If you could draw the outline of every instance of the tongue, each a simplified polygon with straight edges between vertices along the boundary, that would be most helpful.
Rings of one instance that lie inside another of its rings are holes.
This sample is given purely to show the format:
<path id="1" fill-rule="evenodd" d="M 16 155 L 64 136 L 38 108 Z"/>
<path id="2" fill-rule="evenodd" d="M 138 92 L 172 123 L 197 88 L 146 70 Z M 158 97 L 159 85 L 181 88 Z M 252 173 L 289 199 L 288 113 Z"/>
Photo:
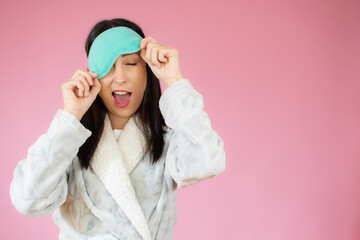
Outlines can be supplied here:
<path id="1" fill-rule="evenodd" d="M 121 104 L 127 101 L 130 97 L 130 93 L 126 93 L 128 94 L 122 95 L 114 94 L 115 100 L 119 103 Z"/>

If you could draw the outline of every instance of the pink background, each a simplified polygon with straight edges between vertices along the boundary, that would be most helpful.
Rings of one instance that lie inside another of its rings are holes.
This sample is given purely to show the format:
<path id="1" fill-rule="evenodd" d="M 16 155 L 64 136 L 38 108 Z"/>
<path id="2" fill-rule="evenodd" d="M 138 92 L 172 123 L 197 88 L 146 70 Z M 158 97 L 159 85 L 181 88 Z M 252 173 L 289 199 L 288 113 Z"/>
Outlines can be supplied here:
<path id="1" fill-rule="evenodd" d="M 85 39 L 93 25 L 100 20 L 121 17 L 134 21 L 142 27 L 146 36 L 153 36 L 158 42 L 178 49 L 182 73 L 204 97 L 205 107 L 214 128 L 224 140 L 228 166 L 222 175 L 178 191 L 178 222 L 175 228 L 175 239 L 320 240 L 351 240 L 360 239 L 360 72 L 360 1 L 340 0 L 271 1 L 267 0 L 243 1 L 73 1 L 24 1 L 2 1 L 0 6 L 1 42 L 0 46 L 1 84 L 0 103 L 1 115 L 0 136 L 2 166 L 0 170 L 1 185 L 0 213 L 1 239 L 57 239 L 59 230 L 50 217 L 32 218 L 19 214 L 10 202 L 9 187 L 17 162 L 26 157 L 27 150 L 48 127 L 57 110 L 62 107 L 61 83 L 68 81 L 77 69 L 86 69 Z"/>

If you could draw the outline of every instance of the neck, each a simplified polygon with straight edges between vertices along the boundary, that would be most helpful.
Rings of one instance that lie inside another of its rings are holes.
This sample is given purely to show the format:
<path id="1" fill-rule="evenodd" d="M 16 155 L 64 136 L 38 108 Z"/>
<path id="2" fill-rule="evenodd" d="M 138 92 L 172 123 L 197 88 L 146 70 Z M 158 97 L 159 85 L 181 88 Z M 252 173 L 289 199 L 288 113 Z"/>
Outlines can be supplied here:
<path id="1" fill-rule="evenodd" d="M 129 119 L 129 117 L 123 117 L 117 116 L 109 112 L 108 111 L 108 115 L 111 123 L 112 129 L 124 129 L 125 126 Z"/>

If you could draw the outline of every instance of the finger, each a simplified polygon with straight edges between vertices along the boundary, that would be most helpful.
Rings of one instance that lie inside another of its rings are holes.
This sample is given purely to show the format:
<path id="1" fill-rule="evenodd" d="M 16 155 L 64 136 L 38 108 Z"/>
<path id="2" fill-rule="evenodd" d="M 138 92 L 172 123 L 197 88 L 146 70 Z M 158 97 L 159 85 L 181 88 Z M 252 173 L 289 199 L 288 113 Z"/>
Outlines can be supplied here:
<path id="1" fill-rule="evenodd" d="M 146 63 L 150 66 L 151 66 L 151 64 L 147 58 L 146 57 L 146 49 L 142 49 L 140 55 Z"/>
<path id="2" fill-rule="evenodd" d="M 159 52 L 158 58 L 160 62 L 166 63 L 168 62 L 168 58 L 166 56 L 166 51 L 168 50 L 164 49 L 160 49 Z"/>
<path id="3" fill-rule="evenodd" d="M 91 91 L 88 93 L 92 95 L 97 95 L 100 91 L 102 86 L 99 80 L 98 79 L 94 79 L 94 85 L 92 87 Z"/>
<path id="4" fill-rule="evenodd" d="M 75 80 L 80 76 L 84 76 L 86 80 L 90 86 L 93 85 L 93 78 L 97 76 L 97 74 L 95 73 L 83 71 L 82 69 L 78 69 L 74 74 L 71 79 L 71 81 Z"/>
<path id="5" fill-rule="evenodd" d="M 71 78 L 71 80 L 72 80 L 79 76 L 80 74 L 79 75 L 79 70 L 77 70 L 73 75 Z"/>
<path id="6" fill-rule="evenodd" d="M 78 95 L 79 97 L 83 97 L 84 96 L 84 92 L 85 88 L 82 82 L 83 81 L 77 80 L 75 83 L 78 89 Z"/>
<path id="7" fill-rule="evenodd" d="M 148 48 L 144 49 L 141 50 L 141 54 L 140 55 L 143 59 L 148 65 L 149 67 L 153 67 L 154 65 L 151 59 L 151 50 L 149 46 Z"/>
<path id="8" fill-rule="evenodd" d="M 142 39 L 141 41 L 140 48 L 143 49 L 141 48 L 146 48 L 148 43 L 153 42 L 153 43 L 157 43 L 157 42 L 152 36 L 148 36 L 148 37 Z"/>
<path id="9" fill-rule="evenodd" d="M 94 72 L 90 72 L 92 71 L 88 72 L 92 75 L 93 79 L 94 79 L 98 77 L 98 74 Z"/>
<path id="10" fill-rule="evenodd" d="M 84 71 L 80 69 L 80 74 L 84 76 L 90 86 L 94 85 L 93 84 L 93 77 L 89 72 L 85 71 Z"/>
<path id="11" fill-rule="evenodd" d="M 77 97 L 81 97 L 82 95 L 82 94 L 84 87 L 81 81 L 77 80 L 73 80 L 71 81 L 70 81 L 64 84 L 64 88 L 74 91 L 74 92 Z"/>
<path id="12" fill-rule="evenodd" d="M 175 48 L 170 48 L 168 49 L 166 50 L 168 51 L 164 51 L 164 57 L 167 58 L 167 61 L 170 61 L 171 58 L 177 58 L 178 60 L 178 50 Z"/>
<path id="13" fill-rule="evenodd" d="M 87 96 L 89 91 L 89 87 L 90 88 L 84 76 L 80 76 L 76 78 L 76 82 L 80 82 L 82 87 L 81 89 L 82 89 L 80 93 L 82 97 L 83 96 Z"/>
<path id="14" fill-rule="evenodd" d="M 161 64 L 159 60 L 159 50 L 162 48 L 158 46 L 154 46 L 152 49 L 151 58 L 152 63 L 158 67 L 159 69 L 161 66 Z"/>
<path id="15" fill-rule="evenodd" d="M 151 51 L 152 45 L 150 44 L 149 43 L 146 47 L 146 55 L 145 56 L 150 63 L 151 61 Z"/>
<path id="16" fill-rule="evenodd" d="M 146 47 L 148 40 L 147 38 L 143 38 L 141 41 L 140 46 L 141 49 L 147 48 Z"/>
<path id="17" fill-rule="evenodd" d="M 147 47 L 147 49 L 146 56 L 148 60 L 151 64 L 153 66 L 155 66 L 157 63 L 158 62 L 157 57 L 157 52 L 156 48 L 159 47 L 160 47 L 160 45 L 156 43 L 149 43 Z"/>

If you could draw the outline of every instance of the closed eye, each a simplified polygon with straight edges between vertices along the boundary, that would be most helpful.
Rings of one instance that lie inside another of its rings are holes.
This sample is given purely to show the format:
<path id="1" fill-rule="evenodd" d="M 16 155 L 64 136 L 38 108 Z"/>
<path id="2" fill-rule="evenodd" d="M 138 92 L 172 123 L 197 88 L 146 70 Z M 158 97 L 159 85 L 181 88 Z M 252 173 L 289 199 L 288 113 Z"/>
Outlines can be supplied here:
<path id="1" fill-rule="evenodd" d="M 134 66 L 138 63 L 129 63 L 127 64 L 125 65 L 133 65 Z"/>

